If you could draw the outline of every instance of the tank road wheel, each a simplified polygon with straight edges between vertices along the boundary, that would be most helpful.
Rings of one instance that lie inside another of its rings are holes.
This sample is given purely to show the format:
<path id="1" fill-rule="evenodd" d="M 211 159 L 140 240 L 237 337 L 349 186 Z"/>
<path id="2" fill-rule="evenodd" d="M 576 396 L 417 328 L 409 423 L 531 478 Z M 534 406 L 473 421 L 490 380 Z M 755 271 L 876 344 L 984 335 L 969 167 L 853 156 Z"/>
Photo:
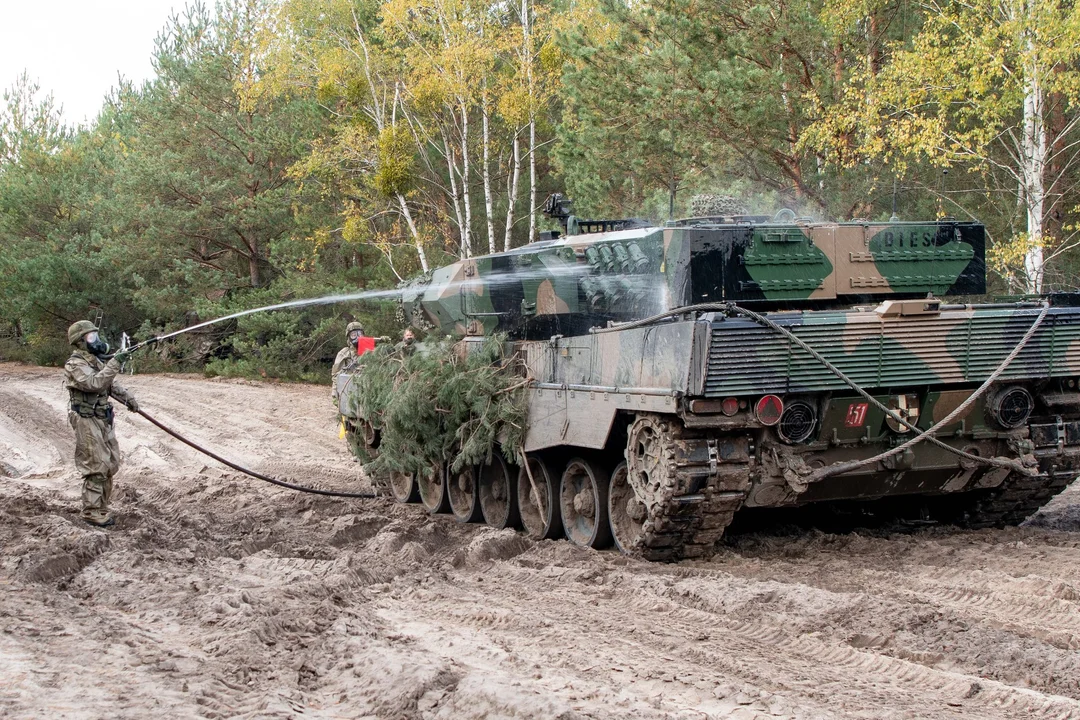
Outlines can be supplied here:
<path id="1" fill-rule="evenodd" d="M 449 472 L 448 492 L 450 507 L 454 516 L 459 522 L 466 523 L 479 522 L 482 518 L 477 479 L 477 466 L 467 465 L 457 472 Z"/>
<path id="2" fill-rule="evenodd" d="M 358 419 L 356 424 L 357 428 L 357 434 L 367 448 L 374 450 L 379 447 L 380 433 L 368 420 Z"/>
<path id="3" fill-rule="evenodd" d="M 616 467 L 611 476 L 608 495 L 608 508 L 612 535 L 616 546 L 624 554 L 631 554 L 635 551 L 642 536 L 642 527 L 647 515 L 645 506 L 636 496 L 633 488 L 629 485 L 627 463 L 623 462 Z"/>
<path id="4" fill-rule="evenodd" d="M 560 506 L 566 537 L 573 543 L 580 546 L 596 548 L 606 547 L 611 542 L 611 530 L 608 519 L 608 477 L 598 465 L 580 458 L 574 458 L 569 461 L 561 479 Z"/>
<path id="5" fill-rule="evenodd" d="M 426 471 L 416 474 L 416 480 L 421 502 L 428 512 L 432 514 L 449 512 L 449 502 L 446 483 L 446 474 L 443 464 L 436 464 Z"/>
<path id="6" fill-rule="evenodd" d="M 558 485 L 559 480 L 552 472 L 547 462 L 536 456 L 527 456 L 527 466 L 523 466 L 518 470 L 516 495 L 520 520 L 527 535 L 534 539 L 554 539 L 563 535 L 563 527 L 559 510 Z"/>
<path id="7" fill-rule="evenodd" d="M 512 477 L 508 464 L 501 454 L 497 452 L 492 456 L 492 462 L 479 467 L 479 498 L 484 521 L 490 526 L 498 528 L 516 527 L 519 523 L 517 498 L 516 494 L 517 486 L 516 478 Z"/>
<path id="8" fill-rule="evenodd" d="M 395 500 L 400 503 L 414 503 L 420 500 L 419 484 L 414 473 L 390 472 L 390 486 L 391 492 Z"/>

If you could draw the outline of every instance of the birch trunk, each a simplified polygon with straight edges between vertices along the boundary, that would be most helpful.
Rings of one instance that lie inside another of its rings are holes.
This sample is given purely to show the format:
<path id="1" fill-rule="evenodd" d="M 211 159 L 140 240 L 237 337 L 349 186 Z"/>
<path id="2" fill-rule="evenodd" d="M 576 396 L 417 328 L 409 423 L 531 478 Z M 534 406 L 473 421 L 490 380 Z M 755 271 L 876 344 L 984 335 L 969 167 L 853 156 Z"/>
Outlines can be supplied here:
<path id="1" fill-rule="evenodd" d="M 462 123 L 461 142 L 462 164 L 462 195 L 465 225 L 463 229 L 463 256 L 467 258 L 472 256 L 472 242 L 471 233 L 472 219 L 471 202 L 469 189 L 470 179 L 470 168 L 468 148 L 469 133 L 468 116 L 468 111 L 465 103 L 461 101 L 460 106 Z"/>
<path id="2" fill-rule="evenodd" d="M 468 239 L 466 236 L 465 226 L 458 192 L 456 179 L 458 171 L 457 165 L 447 137 L 444 133 L 442 137 L 451 189 L 451 194 L 456 220 L 459 228 L 459 232 L 461 243 L 461 253 L 464 258 L 465 255 L 465 249 Z"/>
<path id="3" fill-rule="evenodd" d="M 533 242 L 536 238 L 537 191 L 535 153 L 536 144 L 535 123 L 535 119 L 531 117 L 529 127 L 530 131 L 529 136 L 530 182 L 530 218 L 528 236 L 528 242 Z"/>
<path id="4" fill-rule="evenodd" d="M 427 273 L 429 269 L 425 251 L 421 242 L 419 234 L 404 196 L 398 193 L 397 198 L 401 214 L 405 219 L 408 227 L 413 238 L 423 273 Z"/>
<path id="5" fill-rule="evenodd" d="M 496 253 L 493 202 L 489 162 L 489 114 L 486 93 L 482 102 L 482 159 L 483 165 L 482 170 L 484 190 L 487 232 L 489 245 L 489 253 Z"/>
<path id="6" fill-rule="evenodd" d="M 529 147 L 528 151 L 530 170 L 530 216 L 527 242 L 534 242 L 536 235 L 536 221 L 537 207 L 536 198 L 537 190 L 535 153 L 536 149 L 535 92 L 533 69 L 531 26 L 529 0 L 522 0 L 521 9 L 524 52 L 524 64 L 526 69 L 529 103 Z"/>
<path id="7" fill-rule="evenodd" d="M 1047 132 L 1045 124 L 1044 93 L 1041 82 L 1038 61 L 1033 59 L 1027 70 L 1024 104 L 1023 169 L 1025 199 L 1029 245 L 1024 262 L 1028 293 L 1038 294 L 1042 292 L 1044 269 L 1043 243 L 1044 239 L 1044 208 L 1046 200 L 1045 173 L 1047 154 Z M 1029 49 L 1034 44 L 1029 37 Z"/>
<path id="8" fill-rule="evenodd" d="M 520 161 L 519 137 L 520 131 L 514 133 L 512 144 L 512 169 L 509 181 L 508 200 L 504 240 L 504 251 L 511 250 L 512 230 L 517 194 L 521 162 Z"/>

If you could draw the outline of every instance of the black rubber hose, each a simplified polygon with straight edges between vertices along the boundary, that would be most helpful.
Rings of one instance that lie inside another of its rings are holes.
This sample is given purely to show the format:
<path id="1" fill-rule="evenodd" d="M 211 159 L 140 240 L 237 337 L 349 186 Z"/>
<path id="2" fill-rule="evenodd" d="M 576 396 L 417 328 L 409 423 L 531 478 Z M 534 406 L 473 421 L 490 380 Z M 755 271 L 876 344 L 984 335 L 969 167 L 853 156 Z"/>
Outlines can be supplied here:
<path id="1" fill-rule="evenodd" d="M 203 447 L 163 424 L 140 409 L 135 412 L 163 431 L 199 452 L 206 455 L 235 470 L 260 480 L 285 488 L 306 493 L 345 498 L 374 498 L 378 496 L 373 493 L 359 493 L 318 489 L 293 484 L 267 476 L 234 463 Z"/>

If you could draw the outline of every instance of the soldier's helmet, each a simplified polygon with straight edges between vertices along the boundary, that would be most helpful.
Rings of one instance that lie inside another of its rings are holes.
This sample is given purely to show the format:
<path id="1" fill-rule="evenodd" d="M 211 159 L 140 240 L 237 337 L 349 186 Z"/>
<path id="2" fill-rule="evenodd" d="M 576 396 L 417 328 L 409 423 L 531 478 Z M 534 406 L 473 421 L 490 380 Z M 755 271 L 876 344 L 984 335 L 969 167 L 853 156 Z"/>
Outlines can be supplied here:
<path id="1" fill-rule="evenodd" d="M 347 337 L 355 331 L 356 332 L 362 335 L 363 333 L 363 327 L 361 323 L 353 321 L 349 323 L 346 328 L 346 333 Z"/>
<path id="2" fill-rule="evenodd" d="M 68 329 L 67 334 L 70 345 L 75 345 L 84 337 L 89 333 L 98 331 L 98 329 L 91 321 L 85 320 L 81 320 L 72 324 Z"/>

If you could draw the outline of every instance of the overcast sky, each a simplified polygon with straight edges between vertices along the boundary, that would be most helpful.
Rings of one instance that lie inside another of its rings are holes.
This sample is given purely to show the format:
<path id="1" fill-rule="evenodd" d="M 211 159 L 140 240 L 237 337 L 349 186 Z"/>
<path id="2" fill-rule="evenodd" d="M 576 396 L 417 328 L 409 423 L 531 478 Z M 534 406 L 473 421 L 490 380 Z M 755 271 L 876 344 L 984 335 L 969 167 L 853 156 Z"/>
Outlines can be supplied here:
<path id="1" fill-rule="evenodd" d="M 186 5 L 186 0 L 0 0 L 0 88 L 9 89 L 24 68 L 41 87 L 43 93 L 51 91 L 68 124 L 82 123 L 93 119 L 101 107 L 105 96 L 117 83 L 118 74 L 137 83 L 152 77 L 151 56 L 155 39 L 174 9 L 178 12 Z"/>

